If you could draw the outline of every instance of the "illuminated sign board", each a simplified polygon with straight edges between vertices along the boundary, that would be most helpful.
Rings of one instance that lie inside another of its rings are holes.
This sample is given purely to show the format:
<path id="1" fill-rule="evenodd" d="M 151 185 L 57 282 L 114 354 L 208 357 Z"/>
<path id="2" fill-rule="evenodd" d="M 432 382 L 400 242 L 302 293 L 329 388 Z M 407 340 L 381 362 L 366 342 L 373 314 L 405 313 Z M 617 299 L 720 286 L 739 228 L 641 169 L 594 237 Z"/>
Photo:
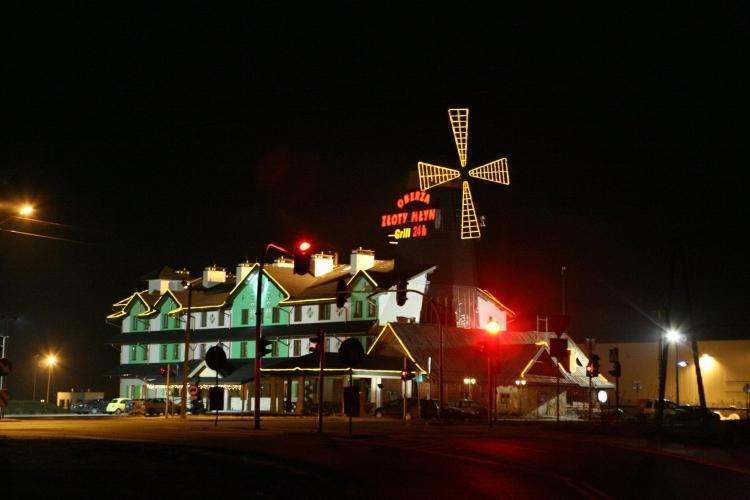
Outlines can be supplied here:
<path id="1" fill-rule="evenodd" d="M 381 215 L 381 227 L 391 231 L 388 236 L 397 240 L 404 239 L 424 237 L 428 236 L 430 224 L 434 228 L 440 216 L 439 210 L 431 206 L 431 197 L 429 193 L 418 190 L 404 194 L 396 200 L 395 206 L 399 210 Z"/>

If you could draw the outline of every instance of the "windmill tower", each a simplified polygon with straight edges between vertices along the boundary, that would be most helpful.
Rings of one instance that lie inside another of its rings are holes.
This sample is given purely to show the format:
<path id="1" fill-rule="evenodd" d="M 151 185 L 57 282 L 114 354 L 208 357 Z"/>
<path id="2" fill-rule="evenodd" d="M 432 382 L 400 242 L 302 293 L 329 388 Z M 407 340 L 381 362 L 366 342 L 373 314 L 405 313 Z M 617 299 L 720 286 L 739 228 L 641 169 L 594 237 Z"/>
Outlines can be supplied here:
<path id="1" fill-rule="evenodd" d="M 509 185 L 508 163 L 506 157 L 474 168 L 467 169 L 469 109 L 448 109 L 453 136 L 459 159 L 460 169 L 421 162 L 417 164 L 417 177 L 419 190 L 429 191 L 441 214 L 439 223 L 429 237 L 421 241 L 409 241 L 398 245 L 396 252 L 398 260 L 437 265 L 437 269 L 430 279 L 430 294 L 449 311 L 443 320 L 450 324 L 480 327 L 473 322 L 476 288 L 479 284 L 476 261 L 476 246 L 481 237 L 482 217 L 478 216 L 470 185 L 478 179 L 504 185 Z"/>

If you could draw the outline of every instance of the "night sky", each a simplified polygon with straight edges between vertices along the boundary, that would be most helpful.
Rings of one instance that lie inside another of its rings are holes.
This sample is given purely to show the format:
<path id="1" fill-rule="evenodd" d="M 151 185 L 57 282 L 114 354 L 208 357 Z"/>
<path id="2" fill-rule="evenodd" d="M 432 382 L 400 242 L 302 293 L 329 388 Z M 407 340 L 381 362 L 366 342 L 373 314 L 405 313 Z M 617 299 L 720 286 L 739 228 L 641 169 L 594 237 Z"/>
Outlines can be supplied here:
<path id="1" fill-rule="evenodd" d="M 535 315 L 561 312 L 561 266 L 566 266 L 565 295 L 573 339 L 644 338 L 654 311 L 692 301 L 694 331 L 702 338 L 748 337 L 744 313 L 748 310 L 744 171 L 746 161 L 748 9 L 742 5 L 673 11 L 650 6 L 642 10 L 498 12 L 437 11 L 268 13 L 258 10 L 211 9 L 191 1 L 181 10 L 148 7 L 113 12 L 73 1 L 67 9 L 16 12 L 4 17 L 0 121 L 0 221 L 9 213 L 7 204 L 23 197 L 35 201 L 40 219 L 67 225 L 2 225 L 81 242 L 77 243 L 0 232 L 0 313 L 19 317 L 0 325 L 11 337 L 7 352 L 17 371 L 6 380 L 12 397 L 31 398 L 32 354 L 58 350 L 63 360 L 52 387 L 106 389 L 112 397 L 116 385 L 101 374 L 118 363 L 117 351 L 103 342 L 118 330 L 104 323 L 113 303 L 146 285 L 139 277 L 167 265 L 199 271 L 211 264 L 232 268 L 245 258 L 256 259 L 267 241 L 289 246 L 303 233 L 345 256 L 354 247 L 372 248 L 385 258 L 391 252 L 378 218 L 405 189 L 418 160 L 458 168 L 446 109 L 470 107 L 469 167 L 507 156 L 512 185 L 472 184 L 474 199 L 487 224 L 477 248 L 481 284 L 519 314 L 518 328 L 533 327 Z M 686 264 L 670 289 L 670 268 L 676 262 Z M 672 259 L 678 241 L 685 260 Z M 47 383 L 40 370 L 37 396 Z"/>

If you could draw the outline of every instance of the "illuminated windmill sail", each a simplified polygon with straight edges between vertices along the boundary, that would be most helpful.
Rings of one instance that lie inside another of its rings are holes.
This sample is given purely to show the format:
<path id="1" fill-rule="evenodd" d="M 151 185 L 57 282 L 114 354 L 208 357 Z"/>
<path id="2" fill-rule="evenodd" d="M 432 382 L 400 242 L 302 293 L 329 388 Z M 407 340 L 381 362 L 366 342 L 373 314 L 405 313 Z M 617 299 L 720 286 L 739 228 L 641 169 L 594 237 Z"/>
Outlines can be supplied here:
<path id="1" fill-rule="evenodd" d="M 467 177 L 477 178 L 504 185 L 509 185 L 509 171 L 506 157 L 465 171 L 452 168 L 439 166 L 418 161 L 418 172 L 421 190 L 425 191 L 456 179 L 462 178 L 461 225 L 461 239 L 475 239 L 481 237 L 480 227 Z M 468 128 L 469 108 L 448 109 L 450 120 L 461 168 L 465 168 L 467 163 Z"/>

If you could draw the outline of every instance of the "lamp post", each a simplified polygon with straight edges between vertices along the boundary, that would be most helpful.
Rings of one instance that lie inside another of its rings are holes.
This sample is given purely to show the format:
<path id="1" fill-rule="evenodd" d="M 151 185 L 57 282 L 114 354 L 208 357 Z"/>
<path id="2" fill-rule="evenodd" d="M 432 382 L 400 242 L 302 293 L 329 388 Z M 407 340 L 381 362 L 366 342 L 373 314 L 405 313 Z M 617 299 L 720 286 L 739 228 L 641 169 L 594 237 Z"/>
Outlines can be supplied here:
<path id="1" fill-rule="evenodd" d="M 515 385 L 517 386 L 519 393 L 519 416 L 523 418 L 523 412 L 522 408 L 523 398 L 523 389 L 525 388 L 527 381 L 523 378 L 521 379 L 516 379 L 515 381 Z"/>
<path id="2" fill-rule="evenodd" d="M 187 314 L 184 341 L 184 351 L 182 377 L 182 387 L 180 391 L 181 396 L 180 417 L 181 420 L 186 419 L 187 407 L 187 394 L 189 363 L 190 339 L 191 318 L 192 296 L 193 284 L 201 279 L 199 277 L 192 280 L 183 280 L 183 285 L 188 292 Z"/>
<path id="3" fill-rule="evenodd" d="M 679 391 L 679 359 L 678 355 L 679 343 L 683 336 L 677 330 L 671 329 L 666 333 L 667 341 L 673 343 L 675 347 L 675 402 L 678 406 L 680 404 Z"/>
<path id="4" fill-rule="evenodd" d="M 48 369 L 48 374 L 47 389 L 45 403 L 49 404 L 50 386 L 52 369 L 57 362 L 57 357 L 53 354 L 51 354 L 46 357 L 46 362 Z"/>
<path id="5" fill-rule="evenodd" d="M 466 377 L 465 379 L 464 377 L 464 382 L 468 387 L 468 399 L 472 401 L 472 386 L 476 384 L 476 378 L 472 378 Z"/>

